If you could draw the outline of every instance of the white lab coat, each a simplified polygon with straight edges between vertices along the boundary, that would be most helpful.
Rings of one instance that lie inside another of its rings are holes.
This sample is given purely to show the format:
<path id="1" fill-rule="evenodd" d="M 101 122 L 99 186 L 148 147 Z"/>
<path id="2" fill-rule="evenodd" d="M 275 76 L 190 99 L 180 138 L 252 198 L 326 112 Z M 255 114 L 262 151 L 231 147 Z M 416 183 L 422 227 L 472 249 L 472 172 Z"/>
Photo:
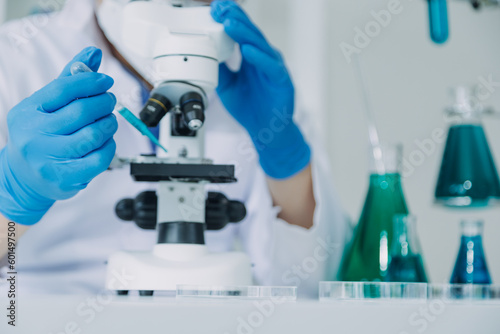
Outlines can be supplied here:
<path id="1" fill-rule="evenodd" d="M 248 216 L 241 224 L 227 226 L 223 231 L 205 233 L 207 245 L 214 252 L 229 251 L 239 244 L 252 259 L 255 282 L 262 285 L 299 285 L 299 294 L 316 296 L 319 281 L 335 277 L 345 243 L 350 231 L 332 186 L 326 153 L 318 145 L 307 125 L 306 119 L 297 114 L 297 120 L 312 147 L 313 153 L 312 163 L 315 195 L 317 203 L 313 228 L 309 230 L 290 225 L 277 217 L 280 208 L 274 207 L 252 143 L 245 130 L 233 119 L 214 94 L 206 114 L 206 156 L 218 163 L 235 164 L 239 181 L 235 184 L 210 186 L 209 188 L 221 191 L 229 197 L 246 202 Z M 155 184 L 137 183 L 132 180 L 127 169 L 104 172 L 75 197 L 69 200 L 57 202 L 40 222 L 29 229 L 19 242 L 17 250 L 18 288 L 19 294 L 38 293 L 88 293 L 103 290 L 106 258 L 116 250 L 150 250 L 155 243 L 156 232 L 140 230 L 135 224 L 120 221 L 114 214 L 115 204 L 122 198 L 135 196 L 142 191 L 155 188 Z M 112 57 L 97 28 L 93 10 L 93 0 L 69 0 L 61 13 L 31 17 L 9 23 L 2 27 L 0 34 L 0 148 L 6 145 L 8 133 L 5 116 L 12 107 L 54 79 L 73 56 L 85 47 L 93 45 L 102 48 L 104 55 L 100 71 L 114 78 L 116 83 L 111 90 L 121 102 L 137 113 L 141 108 L 140 87 L 137 81 Z M 115 137 L 118 155 L 128 157 L 151 152 L 150 143 L 127 124 L 122 118 L 118 117 L 119 129 Z"/>

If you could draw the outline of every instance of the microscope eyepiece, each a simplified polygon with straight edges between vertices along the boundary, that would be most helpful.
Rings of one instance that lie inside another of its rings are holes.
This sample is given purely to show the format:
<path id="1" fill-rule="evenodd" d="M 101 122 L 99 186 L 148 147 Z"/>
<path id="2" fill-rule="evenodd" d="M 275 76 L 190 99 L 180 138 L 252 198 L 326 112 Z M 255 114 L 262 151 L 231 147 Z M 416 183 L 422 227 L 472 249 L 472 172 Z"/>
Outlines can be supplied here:
<path id="1" fill-rule="evenodd" d="M 161 120 L 172 107 L 172 103 L 164 96 L 155 92 L 148 100 L 146 104 L 140 113 L 140 117 L 143 122 L 149 127 L 156 127 Z"/>
<path id="2" fill-rule="evenodd" d="M 184 116 L 184 120 L 186 124 L 190 130 L 195 131 L 199 130 L 203 125 L 205 118 L 205 114 L 204 116 L 205 109 L 202 96 L 196 92 L 190 92 L 183 95 L 180 100 L 180 108 Z"/>

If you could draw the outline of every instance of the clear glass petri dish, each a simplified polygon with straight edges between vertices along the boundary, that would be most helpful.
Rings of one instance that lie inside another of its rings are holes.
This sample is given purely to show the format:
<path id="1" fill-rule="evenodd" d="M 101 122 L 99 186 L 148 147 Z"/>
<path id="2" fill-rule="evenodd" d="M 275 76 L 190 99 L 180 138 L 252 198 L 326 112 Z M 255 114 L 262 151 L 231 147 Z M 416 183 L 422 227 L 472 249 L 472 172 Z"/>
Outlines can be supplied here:
<path id="1" fill-rule="evenodd" d="M 428 298 L 431 299 L 454 300 L 458 301 L 462 300 L 477 301 L 493 301 L 500 302 L 500 286 L 476 284 L 430 284 L 428 288 Z"/>
<path id="2" fill-rule="evenodd" d="M 297 287 L 279 286 L 207 286 L 185 285 L 177 285 L 176 296 L 178 298 L 197 298 L 220 299 L 234 299 L 247 300 L 270 299 L 278 301 L 295 301 L 297 298 Z"/>
<path id="3" fill-rule="evenodd" d="M 422 301 L 427 299 L 427 283 L 371 282 L 320 282 L 319 289 L 319 297 L 320 301 L 364 300 L 409 300 Z"/>

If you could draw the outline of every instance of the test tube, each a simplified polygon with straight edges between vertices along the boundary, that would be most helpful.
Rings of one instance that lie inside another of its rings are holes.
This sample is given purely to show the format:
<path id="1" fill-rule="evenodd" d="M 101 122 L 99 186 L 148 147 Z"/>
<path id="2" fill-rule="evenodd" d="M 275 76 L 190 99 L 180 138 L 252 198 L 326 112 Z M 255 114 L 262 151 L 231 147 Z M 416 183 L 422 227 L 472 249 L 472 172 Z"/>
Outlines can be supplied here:
<path id="1" fill-rule="evenodd" d="M 154 135 L 141 120 L 134 115 L 130 110 L 125 107 L 118 101 L 116 103 L 115 110 L 121 115 L 135 128 L 143 135 L 147 137 L 156 145 L 162 149 L 167 152 L 166 148 L 163 147 L 158 140 Z M 81 62 L 76 62 L 71 65 L 70 70 L 71 74 L 74 75 L 78 74 L 78 73 L 93 72 L 87 65 Z"/>
<path id="2" fill-rule="evenodd" d="M 428 0 L 429 22 L 430 34 L 432 41 L 438 44 L 442 44 L 448 39 L 449 33 L 448 22 L 447 5 L 446 0 Z"/>

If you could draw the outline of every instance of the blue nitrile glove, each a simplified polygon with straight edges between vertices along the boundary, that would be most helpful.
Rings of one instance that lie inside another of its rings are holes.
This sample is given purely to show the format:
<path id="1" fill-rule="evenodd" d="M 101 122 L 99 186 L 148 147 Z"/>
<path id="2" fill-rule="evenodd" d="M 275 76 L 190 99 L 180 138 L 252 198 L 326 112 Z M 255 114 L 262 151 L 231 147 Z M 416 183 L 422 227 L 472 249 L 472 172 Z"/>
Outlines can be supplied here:
<path id="1" fill-rule="evenodd" d="M 242 57 L 241 69 L 236 73 L 230 70 L 225 64 L 221 64 L 220 71 L 219 85 L 217 92 L 223 104 L 230 113 L 248 132 L 259 154 L 261 166 L 268 176 L 278 179 L 284 179 L 292 176 L 302 170 L 309 164 L 311 155 L 310 149 L 297 125 L 293 122 L 294 102 L 294 87 L 282 57 L 266 40 L 264 36 L 243 11 L 235 2 L 216 0 L 211 5 L 213 18 L 218 22 L 224 24 L 226 33 L 240 45 Z"/>
<path id="2" fill-rule="evenodd" d="M 73 59 L 58 78 L 14 107 L 7 116 L 9 135 L 7 146 L 0 151 L 0 212 L 4 217 L 20 224 L 31 225 L 39 221 L 56 200 L 62 200 L 70 198 L 86 187 L 93 178 L 107 169 L 111 162 L 116 148 L 113 138 L 118 126 L 116 119 L 112 112 L 117 99 L 106 91 L 113 86 L 113 79 L 103 74 L 95 73 L 84 73 L 71 76 L 70 65 L 76 61 L 84 62 L 94 71 L 98 71 L 103 53 L 94 47 L 84 50 Z"/>

